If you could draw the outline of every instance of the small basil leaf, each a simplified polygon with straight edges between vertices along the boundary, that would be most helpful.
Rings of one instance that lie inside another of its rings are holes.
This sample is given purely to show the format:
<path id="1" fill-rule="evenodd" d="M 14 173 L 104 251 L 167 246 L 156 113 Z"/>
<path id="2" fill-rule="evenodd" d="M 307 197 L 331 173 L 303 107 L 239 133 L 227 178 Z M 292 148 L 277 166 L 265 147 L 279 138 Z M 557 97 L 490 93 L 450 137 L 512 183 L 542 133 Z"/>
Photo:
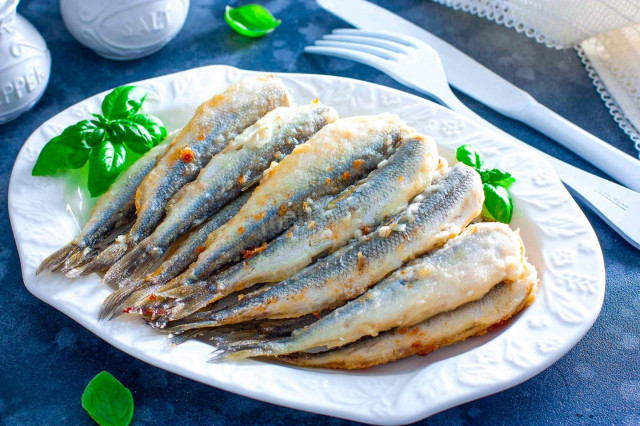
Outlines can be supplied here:
<path id="1" fill-rule="evenodd" d="M 110 141 L 105 141 L 93 148 L 89 155 L 89 165 L 88 188 L 92 198 L 104 193 L 123 170 L 126 157 L 126 148 L 121 144 L 114 144 Z"/>
<path id="2" fill-rule="evenodd" d="M 105 129 L 101 127 L 97 127 L 90 132 L 85 133 L 85 143 L 91 147 L 92 147 L 100 143 L 104 140 L 107 133 Z"/>
<path id="3" fill-rule="evenodd" d="M 103 127 L 107 125 L 109 122 L 109 120 L 104 117 L 105 116 L 98 114 L 93 113 L 89 114 L 91 115 L 96 119 L 94 120 L 90 120 L 97 124 L 98 123 L 99 123 L 104 126 Z"/>
<path id="4" fill-rule="evenodd" d="M 126 123 L 122 120 L 116 120 L 109 123 L 108 127 L 108 131 L 109 139 L 114 143 L 123 143 L 125 138 L 127 134 Z"/>
<path id="5" fill-rule="evenodd" d="M 226 6 L 225 13 L 225 19 L 229 26 L 238 33 L 244 36 L 254 38 L 263 36 L 271 32 L 280 25 L 281 21 L 275 18 L 267 9 L 260 5 L 256 4 L 251 4 L 236 8 Z"/>
<path id="6" fill-rule="evenodd" d="M 166 138 L 167 132 L 164 126 L 162 121 L 158 118 L 154 116 L 146 114 L 137 114 L 132 116 L 127 119 L 129 121 L 140 125 L 144 127 L 151 136 L 153 141 L 153 145 L 155 146 Z"/>
<path id="7" fill-rule="evenodd" d="M 484 156 L 471 145 L 467 144 L 461 146 L 457 148 L 456 153 L 456 159 L 464 164 L 474 168 L 479 169 L 483 167 L 485 163 Z"/>
<path id="8" fill-rule="evenodd" d="M 134 86 L 123 86 L 115 89 L 106 96 L 102 104 L 102 111 L 105 118 L 112 120 L 122 118 L 126 118 L 137 113 L 141 108 L 144 101 L 146 99 L 147 93 L 144 89 Z"/>
<path id="9" fill-rule="evenodd" d="M 64 170 L 81 168 L 86 163 L 89 155 L 89 151 L 84 149 L 80 150 L 75 149 L 67 145 L 60 143 L 61 136 L 56 136 L 45 145 L 40 153 L 32 171 L 32 176 L 50 176 Z"/>
<path id="10" fill-rule="evenodd" d="M 492 169 L 488 170 L 484 170 L 480 172 L 482 179 L 483 183 L 489 183 L 495 186 L 501 186 L 505 188 L 509 188 L 515 181 L 515 179 L 510 173 L 497 169 Z"/>
<path id="11" fill-rule="evenodd" d="M 483 212 L 486 217 L 507 224 L 511 221 L 513 213 L 513 202 L 507 190 L 501 186 L 494 186 L 488 183 L 484 183 L 483 187 L 485 198 L 483 208 Z"/>
<path id="12" fill-rule="evenodd" d="M 154 139 L 147 129 L 141 125 L 127 120 L 123 120 L 123 124 L 125 132 L 122 141 L 128 148 L 137 153 L 141 154 L 146 152 L 154 146 L 155 146 Z"/>
<path id="13" fill-rule="evenodd" d="M 133 416 L 134 408 L 133 398 L 131 392 L 125 387 L 114 377 L 106 371 L 102 371 L 91 380 L 84 391 L 81 398 L 82 406 L 93 420 L 101 426 L 126 426 L 130 424 Z"/>
<path id="14" fill-rule="evenodd" d="M 93 141 L 97 135 L 92 135 L 92 133 L 98 129 L 95 124 L 88 120 L 84 120 L 68 127 L 61 133 L 59 142 L 72 148 L 79 150 L 89 150 L 91 147 L 89 140 Z"/>

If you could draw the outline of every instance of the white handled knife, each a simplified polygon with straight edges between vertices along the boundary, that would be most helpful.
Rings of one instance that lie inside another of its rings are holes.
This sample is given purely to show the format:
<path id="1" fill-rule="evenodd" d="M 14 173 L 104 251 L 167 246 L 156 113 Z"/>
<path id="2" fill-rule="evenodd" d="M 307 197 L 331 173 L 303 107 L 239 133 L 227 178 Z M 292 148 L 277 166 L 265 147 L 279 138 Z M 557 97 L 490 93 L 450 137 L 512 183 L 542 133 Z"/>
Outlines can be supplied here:
<path id="1" fill-rule="evenodd" d="M 539 103 L 528 93 L 517 87 L 449 44 L 416 25 L 383 8 L 363 0 L 317 0 L 319 5 L 343 20 L 358 28 L 369 30 L 384 30 L 412 36 L 424 41 L 437 51 L 441 58 L 450 84 L 465 93 L 502 114 L 520 121 L 548 136 L 582 157 L 629 188 L 640 191 L 640 161 L 624 153 L 580 128 Z"/>

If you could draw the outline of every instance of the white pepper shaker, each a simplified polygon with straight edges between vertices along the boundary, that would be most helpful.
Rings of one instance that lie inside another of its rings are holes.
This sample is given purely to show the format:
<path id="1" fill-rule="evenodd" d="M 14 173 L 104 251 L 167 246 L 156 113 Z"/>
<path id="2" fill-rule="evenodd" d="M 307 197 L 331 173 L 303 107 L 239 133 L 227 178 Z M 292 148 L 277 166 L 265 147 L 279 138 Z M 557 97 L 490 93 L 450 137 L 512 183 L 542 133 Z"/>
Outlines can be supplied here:
<path id="1" fill-rule="evenodd" d="M 189 6 L 189 0 L 61 0 L 60 5 L 62 17 L 69 32 L 81 43 L 103 57 L 118 60 L 128 60 L 140 58 L 156 52 L 169 42 L 181 29 L 185 21 Z"/>
<path id="2" fill-rule="evenodd" d="M 37 30 L 24 18 L 15 11 L 20 0 L 8 0 L 0 3 L 0 125 L 9 122 L 31 108 L 41 97 L 45 90 L 49 80 L 51 64 L 50 53 L 44 40 Z"/>

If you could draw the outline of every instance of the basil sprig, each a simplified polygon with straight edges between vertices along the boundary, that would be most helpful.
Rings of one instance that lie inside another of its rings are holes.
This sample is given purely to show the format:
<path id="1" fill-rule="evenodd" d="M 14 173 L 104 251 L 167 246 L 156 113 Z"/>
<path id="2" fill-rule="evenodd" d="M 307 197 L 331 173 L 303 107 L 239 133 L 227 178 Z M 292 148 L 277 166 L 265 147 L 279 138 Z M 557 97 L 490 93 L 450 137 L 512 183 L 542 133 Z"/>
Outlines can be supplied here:
<path id="1" fill-rule="evenodd" d="M 131 392 L 109 373 L 103 370 L 91 380 L 84 391 L 81 398 L 82 406 L 93 420 L 101 426 L 126 426 L 130 424 L 133 416 L 134 408 L 133 398 Z"/>
<path id="2" fill-rule="evenodd" d="M 275 18 L 267 9 L 260 5 L 256 4 L 251 4 L 236 8 L 230 6 L 226 6 L 225 13 L 225 20 L 233 30 L 244 36 L 254 38 L 261 37 L 271 32 L 280 25 L 281 20 Z"/>
<path id="3" fill-rule="evenodd" d="M 484 217 L 504 223 L 510 223 L 513 213 L 513 201 L 507 189 L 515 182 L 515 178 L 507 172 L 497 169 L 486 169 L 484 156 L 471 145 L 467 144 L 457 148 L 456 153 L 456 159 L 461 162 L 475 169 L 481 177 L 485 198 L 483 209 Z"/>
<path id="4" fill-rule="evenodd" d="M 115 89 L 104 98 L 101 107 L 102 114 L 91 114 L 93 118 L 89 120 L 83 120 L 66 128 L 61 134 L 51 139 L 43 148 L 32 171 L 32 176 L 50 176 L 65 170 L 78 169 L 89 163 L 88 188 L 92 197 L 102 195 L 131 162 L 126 162 L 128 154 L 143 154 L 165 139 L 167 132 L 161 120 L 151 115 L 139 113 L 147 96 L 146 90 L 135 86 L 123 86 Z"/>

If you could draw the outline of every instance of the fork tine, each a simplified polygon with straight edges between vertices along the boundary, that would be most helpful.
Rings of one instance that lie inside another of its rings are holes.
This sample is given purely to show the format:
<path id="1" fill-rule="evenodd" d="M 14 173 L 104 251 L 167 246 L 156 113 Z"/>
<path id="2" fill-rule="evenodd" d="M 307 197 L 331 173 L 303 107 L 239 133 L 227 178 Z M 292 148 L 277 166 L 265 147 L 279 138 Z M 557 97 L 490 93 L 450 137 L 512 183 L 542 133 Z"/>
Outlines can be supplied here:
<path id="1" fill-rule="evenodd" d="M 395 42 L 381 39 L 356 35 L 342 34 L 327 34 L 322 38 L 325 40 L 349 42 L 369 45 L 388 49 L 398 53 L 409 54 L 409 46 Z"/>
<path id="2" fill-rule="evenodd" d="M 389 72 L 388 62 L 380 57 L 365 52 L 336 47 L 322 46 L 308 46 L 303 50 L 307 53 L 336 57 L 362 63 L 370 66 L 384 72 Z"/>
<path id="3" fill-rule="evenodd" d="M 317 40 L 314 44 L 318 46 L 331 47 L 353 50 L 366 53 L 377 56 L 383 59 L 388 60 L 397 61 L 398 57 L 398 54 L 392 51 L 382 48 L 369 45 L 363 45 L 351 42 L 336 41 L 328 40 Z"/>
<path id="4" fill-rule="evenodd" d="M 364 31 L 359 29 L 351 28 L 346 28 L 344 29 L 336 29 L 332 31 L 332 34 L 343 35 L 350 35 L 375 38 L 386 40 L 395 42 L 406 46 L 417 47 L 417 40 L 412 37 L 402 35 L 397 33 L 381 31 Z"/>

